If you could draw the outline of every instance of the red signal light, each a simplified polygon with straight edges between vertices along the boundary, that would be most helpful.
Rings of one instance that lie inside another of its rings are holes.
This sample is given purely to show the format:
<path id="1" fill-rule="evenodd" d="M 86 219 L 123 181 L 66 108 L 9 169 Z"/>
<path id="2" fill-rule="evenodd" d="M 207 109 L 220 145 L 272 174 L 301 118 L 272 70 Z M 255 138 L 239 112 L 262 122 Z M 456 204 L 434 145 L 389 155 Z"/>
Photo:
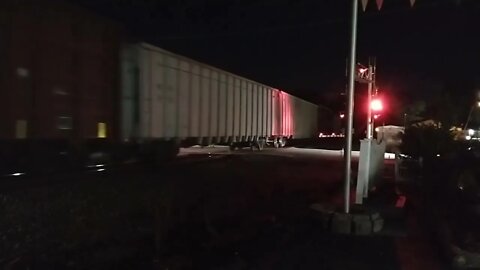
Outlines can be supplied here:
<path id="1" fill-rule="evenodd" d="M 372 111 L 377 112 L 382 111 L 383 109 L 383 104 L 381 100 L 379 99 L 375 99 L 371 101 L 370 107 Z"/>

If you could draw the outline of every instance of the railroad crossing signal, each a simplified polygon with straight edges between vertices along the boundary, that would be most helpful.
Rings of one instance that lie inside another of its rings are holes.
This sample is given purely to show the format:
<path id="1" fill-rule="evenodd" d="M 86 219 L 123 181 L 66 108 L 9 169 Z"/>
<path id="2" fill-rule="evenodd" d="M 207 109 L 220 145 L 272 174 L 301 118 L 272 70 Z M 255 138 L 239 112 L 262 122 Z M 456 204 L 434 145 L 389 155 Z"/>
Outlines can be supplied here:
<path id="1" fill-rule="evenodd" d="M 353 132 L 353 120 L 354 98 L 356 75 L 357 30 L 358 18 L 359 0 L 352 0 L 351 13 L 350 45 L 348 71 L 347 111 L 346 116 L 345 148 L 344 153 L 345 153 L 344 166 L 344 211 L 347 215 L 350 211 L 350 199 L 351 165 L 352 136 Z M 363 9 L 365 10 L 369 0 L 362 0 Z M 383 0 L 376 0 L 378 9 L 380 9 L 383 2 Z M 414 6 L 415 0 L 409 0 L 410 5 Z M 372 85 L 373 83 L 368 84 Z"/>
<path id="2" fill-rule="evenodd" d="M 379 112 L 383 111 L 383 104 L 381 100 L 377 98 L 372 100 L 370 106 L 371 110 L 375 112 Z"/>

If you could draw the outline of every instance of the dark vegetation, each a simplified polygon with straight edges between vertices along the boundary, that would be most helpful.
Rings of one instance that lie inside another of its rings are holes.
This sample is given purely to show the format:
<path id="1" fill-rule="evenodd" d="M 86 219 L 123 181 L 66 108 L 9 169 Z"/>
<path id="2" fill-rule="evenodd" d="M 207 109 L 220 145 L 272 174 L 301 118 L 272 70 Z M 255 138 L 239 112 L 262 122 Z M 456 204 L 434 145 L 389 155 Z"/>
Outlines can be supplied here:
<path id="1" fill-rule="evenodd" d="M 418 215 L 423 222 L 424 228 L 432 238 L 441 253 L 454 264 L 458 266 L 464 266 L 458 258 L 466 252 L 480 253 L 480 213 L 479 209 L 480 201 L 480 170 L 478 169 L 480 148 L 479 142 L 469 141 L 456 141 L 450 131 L 442 128 L 428 127 L 413 127 L 408 129 L 404 137 L 403 151 L 411 157 L 410 164 L 416 164 L 410 169 L 417 172 L 414 176 L 415 192 L 415 198 L 419 211 Z"/>

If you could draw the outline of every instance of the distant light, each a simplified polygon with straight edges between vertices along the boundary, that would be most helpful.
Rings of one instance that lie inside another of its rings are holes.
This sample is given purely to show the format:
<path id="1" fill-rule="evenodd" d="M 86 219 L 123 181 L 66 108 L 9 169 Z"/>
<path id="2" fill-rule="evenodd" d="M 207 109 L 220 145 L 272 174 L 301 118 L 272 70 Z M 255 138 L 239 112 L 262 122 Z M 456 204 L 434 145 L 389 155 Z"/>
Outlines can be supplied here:
<path id="1" fill-rule="evenodd" d="M 480 107 L 480 101 L 477 101 L 477 107 Z"/>
<path id="2" fill-rule="evenodd" d="M 105 168 L 104 168 L 97 169 L 97 172 L 100 172 L 105 171 Z"/>
<path id="3" fill-rule="evenodd" d="M 344 134 L 340 134 L 342 133 L 337 134 L 333 132 L 334 133 L 329 134 L 331 133 L 326 134 L 322 133 L 319 134 L 319 137 L 324 138 L 333 138 L 344 137 Z"/>
<path id="4" fill-rule="evenodd" d="M 16 177 L 24 175 L 25 173 L 18 172 L 16 173 L 11 174 L 11 176 L 15 176 Z"/>
<path id="5" fill-rule="evenodd" d="M 342 113 L 341 115 L 340 113 L 340 118 L 342 118 L 342 120 L 345 116 L 346 115 Z"/>
<path id="6" fill-rule="evenodd" d="M 101 168 L 105 167 L 105 164 L 95 164 L 93 165 L 89 165 L 86 167 L 91 168 Z"/>
<path id="7" fill-rule="evenodd" d="M 471 136 L 467 135 L 466 138 L 466 140 L 471 140 Z"/>
<path id="8" fill-rule="evenodd" d="M 472 151 L 472 147 L 468 147 L 469 152 L 471 149 Z"/>
<path id="9" fill-rule="evenodd" d="M 435 156 L 439 157 L 442 155 L 438 154 Z"/>
<path id="10" fill-rule="evenodd" d="M 468 135 L 473 136 L 474 134 L 474 130 L 472 129 L 468 129 Z"/>
<path id="11" fill-rule="evenodd" d="M 374 131 L 379 132 L 379 128 L 378 127 L 374 129 L 376 130 Z"/>
<path id="12" fill-rule="evenodd" d="M 395 159 L 395 154 L 391 153 L 385 153 L 384 155 L 384 159 L 390 160 Z"/>
<path id="13" fill-rule="evenodd" d="M 360 67 L 359 72 L 363 74 L 364 73 L 369 69 L 367 68 L 361 68 Z"/>
<path id="14" fill-rule="evenodd" d="M 378 119 L 379 117 L 379 115 L 374 115 L 374 119 Z"/>

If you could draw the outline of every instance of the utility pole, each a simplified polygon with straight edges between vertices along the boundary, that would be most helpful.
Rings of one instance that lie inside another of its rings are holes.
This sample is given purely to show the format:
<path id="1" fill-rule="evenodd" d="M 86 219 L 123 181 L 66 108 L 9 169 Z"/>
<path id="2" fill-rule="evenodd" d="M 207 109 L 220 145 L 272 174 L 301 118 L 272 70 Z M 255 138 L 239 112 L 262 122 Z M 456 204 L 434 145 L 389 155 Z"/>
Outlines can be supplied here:
<path id="1" fill-rule="evenodd" d="M 367 99 L 368 104 L 367 123 L 367 130 L 366 139 L 372 139 L 373 137 L 373 133 L 374 129 L 372 111 L 371 105 L 372 101 L 373 91 L 375 88 L 375 95 L 377 95 L 378 90 L 376 87 L 376 60 L 374 57 L 370 57 L 369 60 L 367 77 L 368 83 L 368 95 Z"/>
<path id="2" fill-rule="evenodd" d="M 368 97 L 367 101 L 368 106 L 367 121 L 367 131 L 366 138 L 368 139 L 372 139 L 373 137 L 372 113 L 371 107 L 372 99 L 373 79 L 373 69 L 370 58 L 369 57 L 368 74 Z"/>
<path id="3" fill-rule="evenodd" d="M 351 160 L 352 138 L 353 117 L 354 101 L 354 90 L 356 67 L 356 48 L 357 34 L 358 0 L 352 0 L 351 34 L 350 55 L 349 71 L 348 78 L 348 82 L 347 117 L 347 121 L 345 139 L 345 148 L 344 171 L 344 212 L 348 214 L 350 211 L 350 192 L 351 170 Z"/>

